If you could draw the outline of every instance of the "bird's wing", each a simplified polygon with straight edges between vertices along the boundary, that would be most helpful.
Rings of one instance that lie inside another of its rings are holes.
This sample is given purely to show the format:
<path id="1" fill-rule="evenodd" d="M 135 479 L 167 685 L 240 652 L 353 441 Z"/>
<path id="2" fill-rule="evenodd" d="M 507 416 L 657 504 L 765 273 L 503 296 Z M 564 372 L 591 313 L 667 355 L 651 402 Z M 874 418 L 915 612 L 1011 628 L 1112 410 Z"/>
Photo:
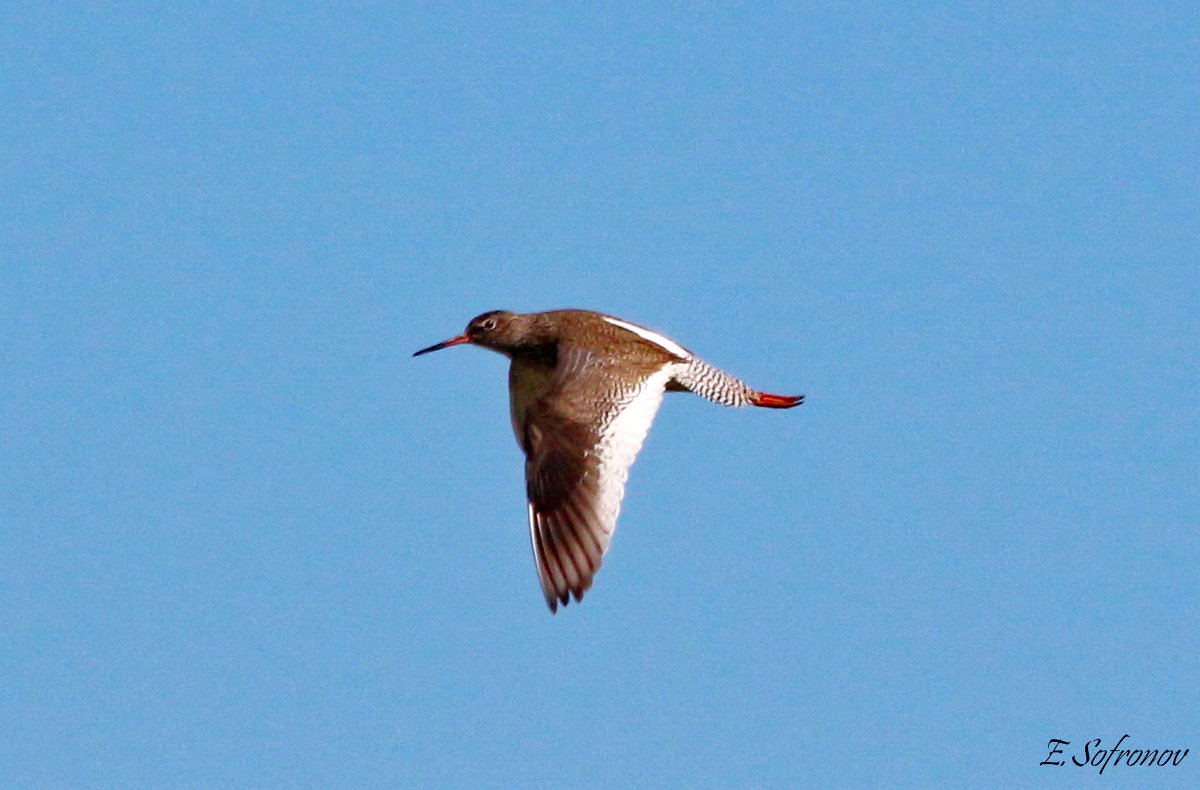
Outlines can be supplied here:
<path id="1" fill-rule="evenodd" d="M 608 373 L 609 360 L 580 349 L 559 349 L 559 378 L 552 390 L 529 406 L 522 445 L 526 453 L 526 474 L 531 540 L 539 576 L 547 603 L 553 612 L 573 596 L 578 602 L 590 586 L 614 533 L 628 471 L 642 445 L 672 372 L 665 368 L 653 370 L 623 389 L 611 383 L 618 379 Z"/>

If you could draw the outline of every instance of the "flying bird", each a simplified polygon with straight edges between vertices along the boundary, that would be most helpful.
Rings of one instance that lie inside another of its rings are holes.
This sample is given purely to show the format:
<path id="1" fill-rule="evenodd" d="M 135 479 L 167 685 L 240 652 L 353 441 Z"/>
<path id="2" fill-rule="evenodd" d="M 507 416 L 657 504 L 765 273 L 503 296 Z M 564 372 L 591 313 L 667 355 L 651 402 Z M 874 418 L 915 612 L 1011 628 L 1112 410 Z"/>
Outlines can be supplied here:
<path id="1" fill-rule="evenodd" d="M 666 391 L 690 391 L 723 405 L 789 408 L 802 404 L 804 397 L 767 394 L 712 366 L 662 334 L 614 317 L 586 310 L 558 310 L 539 313 L 486 312 L 472 319 L 463 334 L 413 353 L 417 356 L 460 344 L 472 344 L 502 353 L 510 358 L 509 381 L 511 420 L 518 444 L 524 453 L 529 527 L 537 571 L 547 604 L 553 613 L 573 597 L 578 603 L 590 588 L 615 531 L 627 475 Z"/>

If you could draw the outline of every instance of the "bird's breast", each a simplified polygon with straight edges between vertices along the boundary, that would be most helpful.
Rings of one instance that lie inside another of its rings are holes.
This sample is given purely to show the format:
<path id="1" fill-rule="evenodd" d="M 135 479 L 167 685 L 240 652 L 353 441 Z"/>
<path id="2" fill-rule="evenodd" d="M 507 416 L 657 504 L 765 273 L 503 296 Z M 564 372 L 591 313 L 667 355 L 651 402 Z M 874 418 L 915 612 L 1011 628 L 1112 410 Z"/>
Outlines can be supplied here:
<path id="1" fill-rule="evenodd" d="M 513 359 L 509 373 L 510 406 L 513 429 L 518 443 L 525 449 L 523 443 L 525 421 L 529 407 L 551 389 L 554 383 L 554 368 L 544 362 Z"/>

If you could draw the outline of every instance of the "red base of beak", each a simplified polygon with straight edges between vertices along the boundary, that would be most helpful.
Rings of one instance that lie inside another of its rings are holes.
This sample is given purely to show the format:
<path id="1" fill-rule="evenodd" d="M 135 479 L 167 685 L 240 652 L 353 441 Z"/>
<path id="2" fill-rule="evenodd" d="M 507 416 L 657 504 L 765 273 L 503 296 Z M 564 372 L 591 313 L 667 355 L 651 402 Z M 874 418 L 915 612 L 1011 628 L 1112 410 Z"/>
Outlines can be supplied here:
<path id="1" fill-rule="evenodd" d="M 413 356 L 417 356 L 457 345 L 468 343 L 470 342 L 469 337 L 464 334 L 415 352 Z"/>

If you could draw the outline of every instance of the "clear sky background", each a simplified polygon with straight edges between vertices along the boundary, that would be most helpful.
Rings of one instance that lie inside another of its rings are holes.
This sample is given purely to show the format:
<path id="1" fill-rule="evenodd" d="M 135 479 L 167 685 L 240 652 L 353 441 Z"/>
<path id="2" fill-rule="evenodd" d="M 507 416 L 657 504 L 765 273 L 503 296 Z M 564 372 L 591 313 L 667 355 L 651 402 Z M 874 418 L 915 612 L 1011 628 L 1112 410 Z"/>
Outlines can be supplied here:
<path id="1" fill-rule="evenodd" d="M 1194 787 L 1200 785 L 1200 395 L 1200 14 L 1193 3 L 643 3 L 584 7 L 545 3 L 7 3 L 0 11 L 0 678 L 0 785 L 7 788 L 782 787 Z M 470 347 L 412 360 L 410 352 L 458 333 L 477 312 L 597 309 L 655 328 L 761 389 L 809 396 L 796 411 L 726 410 L 691 395 L 669 394 L 633 472 L 615 542 L 588 598 L 551 617 L 542 600 L 528 545 L 520 454 L 508 426 L 505 359 Z M 1134 748 L 1191 748 L 1177 769 L 1042 767 L 1050 738 L 1111 743 L 1127 732 Z"/>

